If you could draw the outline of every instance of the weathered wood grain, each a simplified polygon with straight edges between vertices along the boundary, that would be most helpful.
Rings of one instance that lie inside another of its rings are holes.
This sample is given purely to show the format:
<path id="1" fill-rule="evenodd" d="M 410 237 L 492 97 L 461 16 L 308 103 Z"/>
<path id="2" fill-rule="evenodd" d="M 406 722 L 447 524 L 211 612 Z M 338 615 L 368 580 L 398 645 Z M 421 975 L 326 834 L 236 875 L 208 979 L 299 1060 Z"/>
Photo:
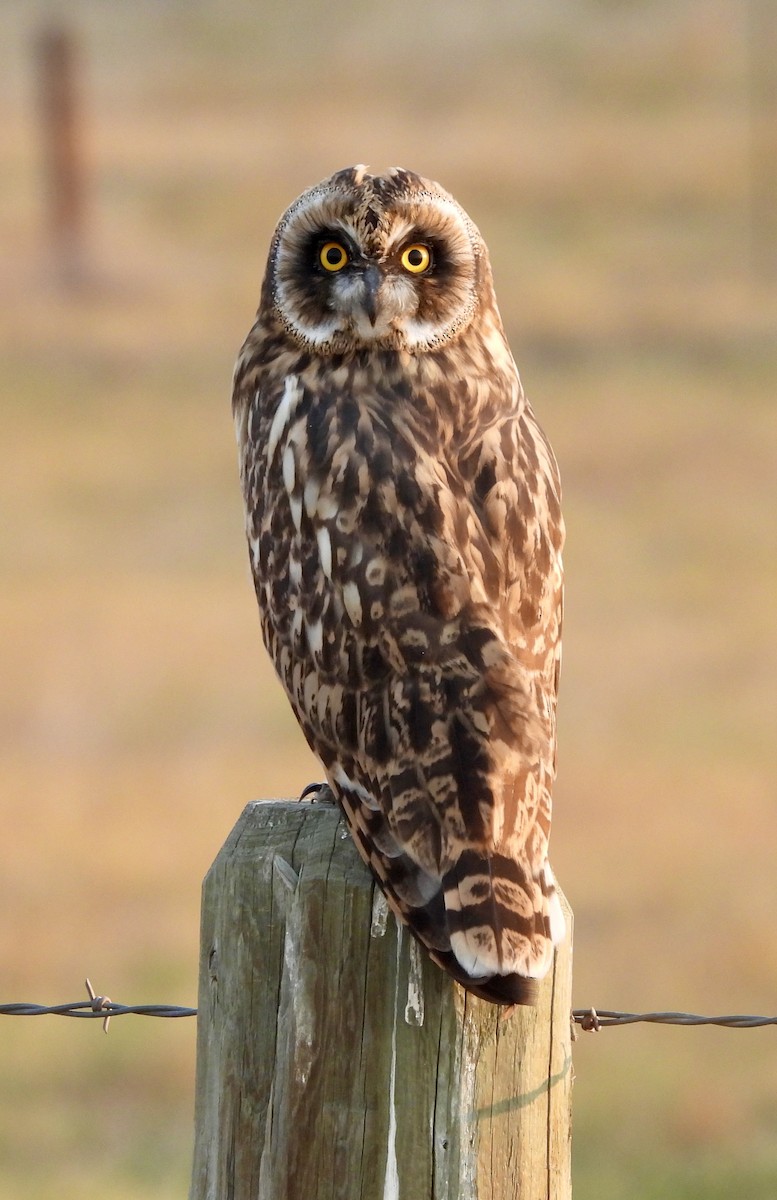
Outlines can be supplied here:
<path id="1" fill-rule="evenodd" d="M 207 875 L 203 889 L 194 1163 L 191 1200 L 514 1200 L 570 1200 L 571 1031 L 571 936 L 556 956 L 554 975 L 543 983 L 539 1007 L 505 1012 L 466 994 L 433 965 L 388 914 L 334 807 L 268 800 L 248 805 Z"/>

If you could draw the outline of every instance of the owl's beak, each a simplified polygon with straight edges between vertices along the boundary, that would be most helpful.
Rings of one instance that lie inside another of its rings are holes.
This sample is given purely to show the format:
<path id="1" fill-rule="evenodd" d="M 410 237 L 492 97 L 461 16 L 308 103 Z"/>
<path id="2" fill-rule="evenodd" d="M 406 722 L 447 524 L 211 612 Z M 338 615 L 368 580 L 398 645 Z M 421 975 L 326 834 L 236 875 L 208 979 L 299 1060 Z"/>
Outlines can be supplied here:
<path id="1" fill-rule="evenodd" d="M 365 268 L 363 275 L 363 288 L 362 307 L 372 327 L 376 324 L 378 309 L 378 297 L 382 281 L 382 274 L 376 265 L 370 265 Z"/>

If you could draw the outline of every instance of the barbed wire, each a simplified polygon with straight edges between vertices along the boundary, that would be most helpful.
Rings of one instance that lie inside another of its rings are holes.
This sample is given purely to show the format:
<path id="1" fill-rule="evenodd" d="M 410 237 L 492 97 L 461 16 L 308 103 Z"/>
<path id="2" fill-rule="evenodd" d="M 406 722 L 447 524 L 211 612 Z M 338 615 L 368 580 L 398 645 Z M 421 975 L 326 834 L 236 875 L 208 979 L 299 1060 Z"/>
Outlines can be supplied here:
<path id="1" fill-rule="evenodd" d="M 714 1016 L 706 1016 L 690 1013 L 666 1012 L 631 1013 L 590 1008 L 572 1010 L 572 1022 L 586 1032 L 597 1032 L 602 1028 L 642 1023 L 683 1026 L 717 1026 L 729 1028 L 754 1028 L 772 1025 L 777 1025 L 777 1016 L 762 1016 L 737 1014 Z"/>
<path id="2" fill-rule="evenodd" d="M 89 996 L 88 1000 L 49 1006 L 31 1003 L 18 1003 L 0 1004 L 0 1016 L 28 1016 L 53 1015 L 102 1020 L 105 1033 L 112 1017 L 134 1015 L 162 1018 L 182 1018 L 196 1016 L 198 1009 L 168 1004 L 126 1005 L 115 1003 L 106 996 L 96 994 L 88 977 L 85 984 Z M 658 1012 L 636 1013 L 591 1008 L 575 1009 L 570 1014 L 573 1027 L 578 1027 L 584 1032 L 597 1032 L 603 1028 L 643 1023 L 682 1026 L 716 1026 L 730 1028 L 753 1028 L 777 1025 L 777 1016 L 763 1016 L 738 1014 L 710 1016 L 678 1012 Z"/>
<path id="3" fill-rule="evenodd" d="M 133 1005 L 125 1005 L 114 1003 L 109 997 L 96 994 L 88 977 L 85 984 L 89 996 L 88 1000 L 49 1006 L 30 1003 L 13 1003 L 0 1005 L 0 1015 L 23 1016 L 54 1015 L 90 1019 L 99 1018 L 103 1020 L 103 1030 L 107 1033 L 110 1019 L 115 1016 L 132 1015 L 166 1018 L 175 1018 L 197 1016 L 197 1009 L 165 1004 Z"/>

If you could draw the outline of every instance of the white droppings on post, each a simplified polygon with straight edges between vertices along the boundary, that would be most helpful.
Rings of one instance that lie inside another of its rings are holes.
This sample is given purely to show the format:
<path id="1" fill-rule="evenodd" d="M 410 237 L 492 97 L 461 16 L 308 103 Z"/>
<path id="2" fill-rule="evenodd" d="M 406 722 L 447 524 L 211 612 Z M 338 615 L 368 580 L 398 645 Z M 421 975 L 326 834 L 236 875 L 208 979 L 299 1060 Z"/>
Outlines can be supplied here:
<path id="1" fill-rule="evenodd" d="M 267 1120 L 265 1126 L 265 1132 L 259 1165 L 258 1200 L 272 1200 L 272 1120 Z M 268 1105 L 268 1112 L 274 1112 L 275 1086 L 274 1077 L 270 1086 Z"/>
<path id="2" fill-rule="evenodd" d="M 280 855 L 276 854 L 273 859 L 273 870 L 280 879 L 286 890 L 292 893 L 296 890 L 299 880 L 299 875 L 288 862 Z M 268 828 L 272 828 L 272 824 L 268 822 Z"/>
<path id="3" fill-rule="evenodd" d="M 389 1093 L 389 1119 L 387 1153 L 384 1179 L 383 1200 L 399 1200 L 399 1184 L 396 1148 L 397 1127 L 396 1110 L 396 1080 L 397 1032 L 399 997 L 399 977 L 403 930 L 401 925 L 397 922 L 395 981 L 391 1051 L 391 1063 Z"/>
<path id="4" fill-rule="evenodd" d="M 476 1051 L 478 1038 L 470 1013 L 465 1006 L 462 1043 L 457 1055 L 460 1092 L 459 1097 L 460 1161 L 460 1200 L 477 1200 L 477 1152 L 478 1124 L 476 1098 L 477 1092 L 477 1074 L 479 1055 Z"/>
<path id="5" fill-rule="evenodd" d="M 424 1020 L 424 1002 L 422 964 L 420 948 L 415 938 L 411 938 L 409 949 L 409 960 L 407 1002 L 405 1008 L 405 1022 L 409 1025 L 419 1027 L 423 1026 Z"/>
<path id="6" fill-rule="evenodd" d="M 387 901 L 382 891 L 376 886 L 373 893 L 372 910 L 370 934 L 372 938 L 379 938 L 385 936 L 389 910 Z"/>
<path id="7" fill-rule="evenodd" d="M 293 1058 L 295 1078 L 303 1087 L 307 1082 L 314 1054 L 315 1034 L 314 1000 L 316 988 L 316 968 L 309 955 L 303 958 L 300 952 L 301 932 L 300 928 L 301 918 L 299 894 L 298 892 L 288 914 L 284 942 L 284 970 L 288 980 L 293 1026 Z"/>

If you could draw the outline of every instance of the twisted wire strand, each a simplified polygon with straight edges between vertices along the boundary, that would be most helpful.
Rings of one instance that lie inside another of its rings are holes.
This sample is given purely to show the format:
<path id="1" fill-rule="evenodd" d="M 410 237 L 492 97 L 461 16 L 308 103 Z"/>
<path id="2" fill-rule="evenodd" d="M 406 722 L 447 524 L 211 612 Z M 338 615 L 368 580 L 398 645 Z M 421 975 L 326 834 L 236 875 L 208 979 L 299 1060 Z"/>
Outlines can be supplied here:
<path id="1" fill-rule="evenodd" d="M 707 1026 L 711 1025 L 730 1028 L 754 1028 L 772 1025 L 777 1025 L 777 1016 L 764 1016 L 736 1014 L 715 1016 L 705 1016 L 691 1013 L 669 1012 L 632 1013 L 590 1008 L 572 1010 L 572 1021 L 586 1032 L 595 1032 L 603 1028 L 641 1023 L 683 1026 Z"/>
<path id="2" fill-rule="evenodd" d="M 81 1018 L 102 1018 L 104 1034 L 108 1032 L 111 1017 L 129 1014 L 170 1018 L 196 1015 L 197 1009 L 168 1005 L 148 1005 L 128 1006 L 115 1004 L 106 996 L 96 994 L 88 976 L 84 983 L 89 997 L 87 1001 L 75 1002 L 52 1006 L 45 1006 L 23 1003 L 0 1005 L 0 1015 L 34 1016 L 39 1015 L 57 1015 Z"/>
<path id="3" fill-rule="evenodd" d="M 58 1015 L 79 1018 L 100 1018 L 120 1016 L 132 1014 L 136 1015 L 165 1018 L 191 1017 L 197 1015 L 197 1009 L 166 1004 L 124 1005 L 109 1001 L 102 1007 L 95 1009 L 92 1001 L 80 1001 L 70 1003 L 48 1006 L 31 1003 L 12 1003 L 0 1005 L 0 1015 L 17 1016 Z"/>
<path id="4" fill-rule="evenodd" d="M 197 1016 L 197 1008 L 166 1004 L 127 1005 L 115 1003 L 106 996 L 97 995 L 88 979 L 84 982 L 90 999 L 50 1006 L 23 1002 L 0 1004 L 0 1016 L 28 1016 L 53 1015 L 91 1019 L 101 1019 L 106 1033 L 111 1017 L 133 1015 L 162 1018 L 181 1018 Z M 731 1028 L 753 1028 L 777 1025 L 777 1016 L 762 1016 L 737 1014 L 710 1016 L 670 1011 L 660 1012 L 633 1013 L 592 1008 L 574 1009 L 570 1014 L 572 1023 L 586 1032 L 595 1032 L 604 1028 L 642 1023 L 682 1026 L 717 1026 Z"/>

